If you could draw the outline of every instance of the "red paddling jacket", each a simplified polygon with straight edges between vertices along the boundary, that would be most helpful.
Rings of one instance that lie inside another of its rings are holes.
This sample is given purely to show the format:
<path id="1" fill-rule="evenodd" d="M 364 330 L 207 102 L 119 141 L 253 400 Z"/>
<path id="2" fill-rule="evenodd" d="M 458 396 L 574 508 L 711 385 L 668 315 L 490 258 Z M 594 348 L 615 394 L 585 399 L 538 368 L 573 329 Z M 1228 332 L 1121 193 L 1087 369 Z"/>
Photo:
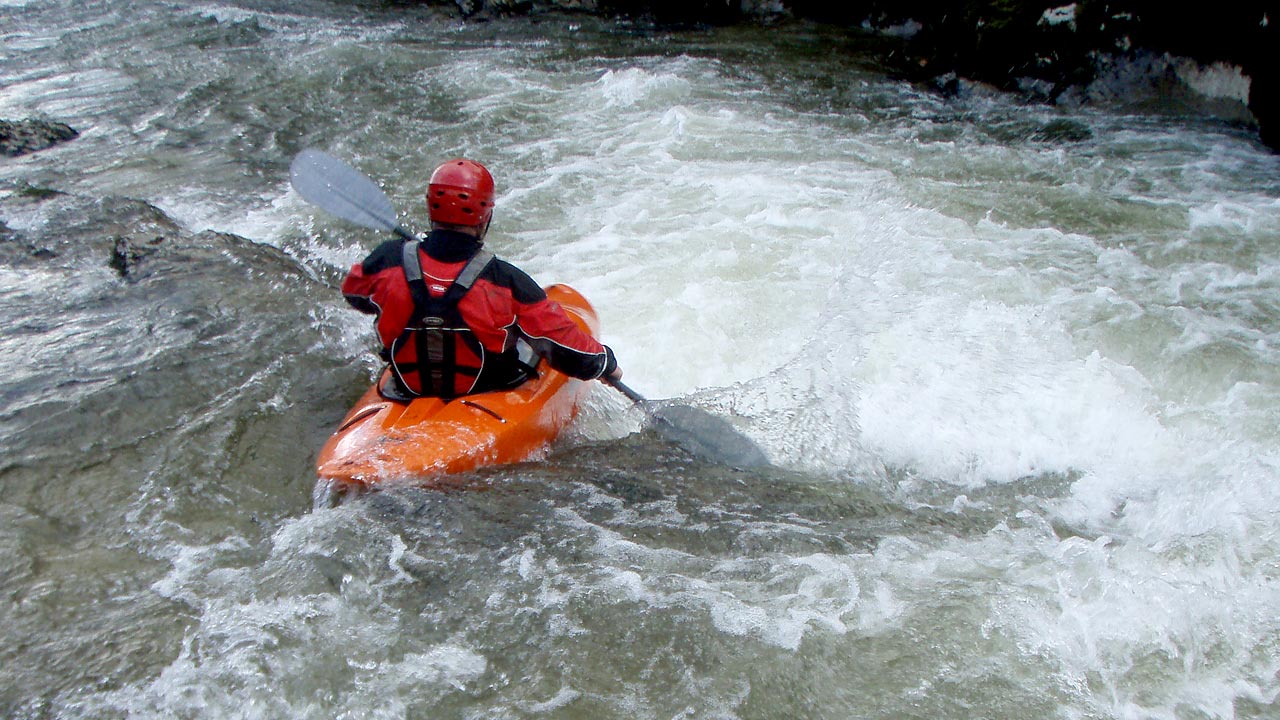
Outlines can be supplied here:
<path id="1" fill-rule="evenodd" d="M 395 395 L 450 397 L 517 386 L 532 375 L 537 358 L 521 357 L 521 347 L 528 346 L 558 371 L 582 379 L 594 379 L 613 372 L 617 365 L 612 351 L 581 330 L 557 303 L 549 301 L 543 289 L 523 271 L 483 250 L 473 236 L 447 230 L 435 230 L 419 244 L 398 239 L 385 242 L 352 268 L 341 286 L 344 296 L 354 308 L 376 316 L 375 326 L 383 346 L 382 357 L 389 362 L 397 387 L 384 389 Z"/>

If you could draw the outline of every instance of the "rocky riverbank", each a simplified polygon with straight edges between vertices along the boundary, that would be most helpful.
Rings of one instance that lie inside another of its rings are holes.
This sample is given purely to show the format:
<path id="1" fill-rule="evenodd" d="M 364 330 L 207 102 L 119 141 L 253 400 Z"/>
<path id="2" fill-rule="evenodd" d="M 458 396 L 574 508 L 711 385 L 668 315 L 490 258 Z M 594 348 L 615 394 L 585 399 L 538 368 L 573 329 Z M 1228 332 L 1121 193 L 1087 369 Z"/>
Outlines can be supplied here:
<path id="1" fill-rule="evenodd" d="M 1256 127 L 1262 142 L 1280 150 L 1280 119 L 1277 115 L 1274 52 L 1277 40 L 1269 3 L 1255 0 L 1211 6 L 1177 6 L 1145 0 L 1081 0 L 1077 2 L 981 0 L 941 3 L 934 0 L 855 0 L 839 4 L 806 0 L 430 0 L 434 4 L 456 6 L 464 16 L 478 18 L 500 14 L 535 14 L 549 10 L 580 12 L 630 18 L 658 26 L 808 20 L 841 25 L 851 33 L 875 33 L 893 38 L 884 60 L 904 76 L 951 93 L 974 81 L 1026 96 L 1029 100 L 1065 104 L 1124 102 L 1140 106 L 1150 101 L 1169 100 L 1193 113 L 1204 113 Z"/>

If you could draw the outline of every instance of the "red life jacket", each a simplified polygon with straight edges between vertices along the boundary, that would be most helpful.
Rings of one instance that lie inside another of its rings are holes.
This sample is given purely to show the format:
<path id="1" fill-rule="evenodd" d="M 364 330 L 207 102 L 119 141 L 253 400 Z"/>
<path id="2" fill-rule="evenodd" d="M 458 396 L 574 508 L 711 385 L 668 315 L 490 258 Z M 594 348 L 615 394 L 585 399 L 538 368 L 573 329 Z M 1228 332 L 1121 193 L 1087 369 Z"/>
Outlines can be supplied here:
<path id="1" fill-rule="evenodd" d="M 434 297 L 424 281 L 419 253 L 419 241 L 403 243 L 403 268 L 414 305 L 414 309 L 404 331 L 385 352 L 401 389 L 412 395 L 450 398 L 474 392 L 486 359 L 486 350 L 464 321 L 458 307 L 460 301 L 494 257 L 492 253 L 482 249 L 465 265 L 442 295 Z"/>
<path id="2" fill-rule="evenodd" d="M 406 401 L 421 395 L 450 397 L 512 388 L 537 375 L 539 362 L 544 359 L 549 367 L 579 379 L 593 379 L 610 372 L 616 363 L 610 350 L 584 331 L 524 272 L 496 257 L 485 263 L 479 242 L 471 236 L 437 229 L 420 245 L 400 239 L 386 241 L 353 267 L 341 285 L 344 297 L 356 310 L 376 316 L 375 326 L 383 346 L 379 355 L 393 365 L 381 388 L 388 399 Z M 439 330 L 418 341 L 419 330 Z M 479 266 L 463 272 L 475 259 Z M 426 317 L 439 318 L 428 325 Z"/>

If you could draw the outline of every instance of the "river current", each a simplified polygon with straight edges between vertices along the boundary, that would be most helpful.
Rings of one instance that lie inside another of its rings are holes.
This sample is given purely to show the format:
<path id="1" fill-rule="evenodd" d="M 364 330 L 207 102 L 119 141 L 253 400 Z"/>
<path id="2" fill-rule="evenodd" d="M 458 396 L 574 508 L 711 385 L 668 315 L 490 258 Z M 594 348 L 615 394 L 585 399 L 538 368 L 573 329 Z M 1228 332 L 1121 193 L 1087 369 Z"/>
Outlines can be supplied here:
<path id="1" fill-rule="evenodd" d="M 1280 656 L 1280 164 L 1244 127 L 1146 106 L 1053 109 L 975 88 L 949 99 L 887 76 L 842 32 L 815 26 L 664 31 L 567 15 L 473 23 L 399 3 L 0 0 L 0 118 L 50 117 L 78 128 L 78 140 L 0 164 L 0 716 L 18 718 L 927 718 L 1176 720 L 1277 717 Z M 567 435 L 539 461 L 476 472 L 466 491 L 398 488 L 329 508 L 312 505 L 317 449 L 376 372 L 369 319 L 347 308 L 336 290 L 344 270 L 384 238 L 311 209 L 288 187 L 288 161 L 307 146 L 333 153 L 380 181 L 410 227 L 423 228 L 422 185 L 437 161 L 466 154 L 494 169 L 500 197 L 489 246 L 544 283 L 568 282 L 592 300 L 633 388 L 718 413 L 760 444 L 773 465 L 745 472 L 702 462 L 653 434 L 626 400 L 600 385 Z"/>

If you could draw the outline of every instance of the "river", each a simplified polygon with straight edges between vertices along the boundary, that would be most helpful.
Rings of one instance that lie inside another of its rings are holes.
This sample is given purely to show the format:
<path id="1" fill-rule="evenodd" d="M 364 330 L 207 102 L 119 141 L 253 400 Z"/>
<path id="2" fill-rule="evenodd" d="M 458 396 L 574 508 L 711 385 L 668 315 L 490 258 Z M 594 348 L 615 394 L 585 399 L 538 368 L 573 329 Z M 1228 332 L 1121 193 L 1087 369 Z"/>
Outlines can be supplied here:
<path id="1" fill-rule="evenodd" d="M 0 118 L 56 118 L 80 130 L 78 140 L 0 164 L 0 716 L 16 718 L 924 718 L 1180 720 L 1276 718 L 1280 678 L 1280 164 L 1246 128 L 1157 107 L 1053 109 L 976 88 L 949 99 L 889 77 L 854 38 L 818 25 L 667 31 L 560 14 L 472 23 L 401 3 L 0 0 Z M 656 436 L 626 399 L 599 385 L 569 432 L 540 460 L 477 472 L 470 491 L 391 490 L 329 508 L 312 504 L 316 451 L 376 372 L 369 319 L 347 308 L 336 289 L 345 270 L 384 238 L 312 209 L 288 187 L 289 160 L 306 147 L 323 148 L 380 181 L 409 227 L 423 228 L 422 185 L 437 161 L 465 153 L 495 170 L 499 203 L 488 245 L 544 283 L 568 282 L 590 298 L 633 388 L 718 413 L 760 444 L 773 465 L 744 471 L 702 462 Z"/>

